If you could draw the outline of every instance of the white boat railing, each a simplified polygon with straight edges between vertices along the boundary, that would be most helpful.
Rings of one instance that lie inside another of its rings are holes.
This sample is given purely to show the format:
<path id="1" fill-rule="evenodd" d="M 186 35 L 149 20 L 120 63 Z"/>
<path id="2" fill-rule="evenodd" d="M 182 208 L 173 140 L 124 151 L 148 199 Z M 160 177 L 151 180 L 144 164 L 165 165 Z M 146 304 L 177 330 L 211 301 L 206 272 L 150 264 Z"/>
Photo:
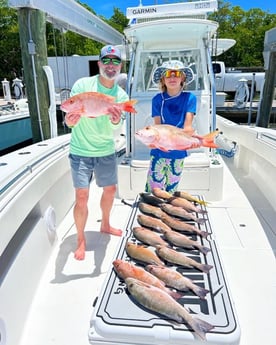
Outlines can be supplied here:
<path id="1" fill-rule="evenodd" d="M 275 135 L 274 135 L 271 133 L 267 133 L 261 132 L 257 133 L 257 140 L 259 140 L 274 147 L 275 149 L 276 147 L 276 132 L 275 130 Z"/>

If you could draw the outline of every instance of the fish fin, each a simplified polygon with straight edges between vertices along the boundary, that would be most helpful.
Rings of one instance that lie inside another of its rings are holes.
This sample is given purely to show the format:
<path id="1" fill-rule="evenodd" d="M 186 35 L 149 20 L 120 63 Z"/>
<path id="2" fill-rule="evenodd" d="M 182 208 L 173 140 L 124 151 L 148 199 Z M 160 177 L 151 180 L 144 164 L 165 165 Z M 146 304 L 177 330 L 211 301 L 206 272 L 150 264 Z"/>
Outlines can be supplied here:
<path id="1" fill-rule="evenodd" d="M 159 146 L 158 148 L 164 152 L 169 152 L 169 150 L 167 148 Z"/>
<path id="2" fill-rule="evenodd" d="M 181 299 L 179 298 L 183 298 L 184 294 L 185 293 L 178 292 L 171 290 L 169 290 L 168 293 L 170 296 L 176 300 Z"/>
<path id="3" fill-rule="evenodd" d="M 216 148 L 219 146 L 214 142 L 214 138 L 218 135 L 219 131 L 215 130 L 217 131 L 214 131 L 203 136 L 202 141 L 202 146 L 212 148 Z"/>
<path id="4" fill-rule="evenodd" d="M 189 323 L 192 328 L 196 333 L 202 340 L 206 340 L 206 333 L 213 329 L 214 327 L 214 326 L 207 322 L 198 318 L 194 317 Z"/>
<path id="5" fill-rule="evenodd" d="M 137 100 L 130 100 L 128 101 L 127 101 L 123 103 L 121 103 L 123 107 L 123 110 L 127 112 L 133 113 L 137 113 L 136 109 L 133 107 L 137 102 Z"/>
<path id="6" fill-rule="evenodd" d="M 111 102 L 115 102 L 116 98 L 116 97 L 109 95 L 94 91 L 87 91 L 89 92 L 84 92 L 83 94 L 88 96 L 86 97 L 90 97 L 103 99 Z"/>

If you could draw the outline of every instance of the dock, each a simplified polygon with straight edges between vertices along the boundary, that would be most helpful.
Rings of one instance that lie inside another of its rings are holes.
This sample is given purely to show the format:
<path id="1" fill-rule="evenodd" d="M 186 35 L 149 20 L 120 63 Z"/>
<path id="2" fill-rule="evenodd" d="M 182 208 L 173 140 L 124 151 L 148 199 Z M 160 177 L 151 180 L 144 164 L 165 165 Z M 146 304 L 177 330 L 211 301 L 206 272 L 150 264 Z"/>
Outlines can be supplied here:
<path id="1" fill-rule="evenodd" d="M 241 124 L 250 123 L 248 124 L 256 123 L 257 116 L 258 112 L 259 102 L 252 102 L 251 106 L 249 101 L 244 108 L 238 108 L 233 101 L 226 101 L 223 106 L 217 106 L 216 109 L 216 113 L 219 115 L 236 123 Z M 276 124 L 276 100 L 274 100 L 273 103 L 271 111 L 270 120 L 270 124 Z"/>

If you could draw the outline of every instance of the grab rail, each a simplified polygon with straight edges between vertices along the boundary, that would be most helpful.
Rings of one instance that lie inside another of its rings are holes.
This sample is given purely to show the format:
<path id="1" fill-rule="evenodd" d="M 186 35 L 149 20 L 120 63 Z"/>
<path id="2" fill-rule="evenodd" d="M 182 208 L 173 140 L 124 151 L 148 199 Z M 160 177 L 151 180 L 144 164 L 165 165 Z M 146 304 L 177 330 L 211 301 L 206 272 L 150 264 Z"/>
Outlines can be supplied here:
<path id="1" fill-rule="evenodd" d="M 257 135 L 257 139 L 262 141 L 268 144 L 274 146 L 272 147 L 276 147 L 276 133 L 275 131 L 275 135 L 271 133 L 261 132 L 260 131 Z"/>

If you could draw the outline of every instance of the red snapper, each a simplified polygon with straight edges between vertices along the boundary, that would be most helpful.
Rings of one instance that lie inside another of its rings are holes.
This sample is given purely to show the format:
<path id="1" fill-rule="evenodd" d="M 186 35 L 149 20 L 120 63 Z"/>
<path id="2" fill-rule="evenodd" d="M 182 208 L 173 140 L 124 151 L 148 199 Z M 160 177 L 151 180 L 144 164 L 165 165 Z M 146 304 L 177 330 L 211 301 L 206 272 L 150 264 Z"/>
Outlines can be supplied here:
<path id="1" fill-rule="evenodd" d="M 77 94 L 71 97 L 62 103 L 60 107 L 63 112 L 70 113 L 76 113 L 82 116 L 93 118 L 104 115 L 108 115 L 110 107 L 116 106 L 122 111 L 137 113 L 133 106 L 137 101 L 135 100 L 131 100 L 121 103 L 115 103 L 115 97 L 96 92 L 85 92 L 83 93 Z"/>
<path id="2" fill-rule="evenodd" d="M 166 152 L 172 150 L 187 150 L 202 147 L 216 148 L 219 147 L 215 144 L 214 139 L 219 133 L 219 131 L 215 131 L 210 133 L 203 136 L 197 135 L 190 136 L 185 133 L 184 130 L 171 125 L 159 124 L 161 125 L 151 125 L 147 126 L 142 129 L 138 130 L 135 134 L 136 138 L 146 145 L 150 148 L 157 148 L 161 150 Z"/>

